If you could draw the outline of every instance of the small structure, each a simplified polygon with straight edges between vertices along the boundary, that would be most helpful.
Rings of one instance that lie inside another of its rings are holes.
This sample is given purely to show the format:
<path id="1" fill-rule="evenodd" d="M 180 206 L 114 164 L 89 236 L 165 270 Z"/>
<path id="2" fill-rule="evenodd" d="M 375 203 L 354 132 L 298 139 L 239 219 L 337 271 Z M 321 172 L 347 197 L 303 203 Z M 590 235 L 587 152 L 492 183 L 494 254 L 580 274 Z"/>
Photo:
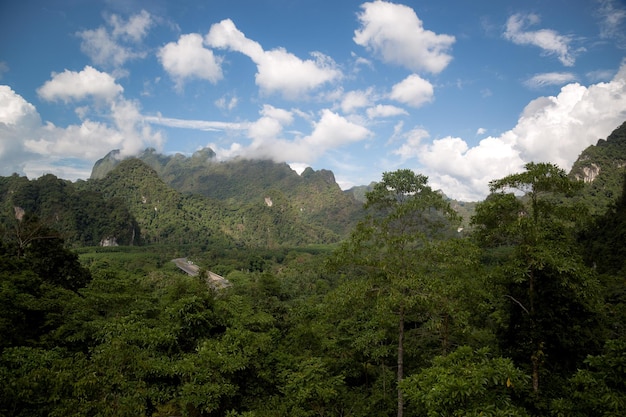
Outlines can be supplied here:
<path id="1" fill-rule="evenodd" d="M 194 277 L 200 275 L 200 267 L 194 264 L 186 258 L 177 258 L 172 260 L 176 265 L 180 269 L 189 275 Z M 205 279 L 210 286 L 217 289 L 224 288 L 228 287 L 232 285 L 228 280 L 221 276 L 210 271 L 207 271 Z"/>

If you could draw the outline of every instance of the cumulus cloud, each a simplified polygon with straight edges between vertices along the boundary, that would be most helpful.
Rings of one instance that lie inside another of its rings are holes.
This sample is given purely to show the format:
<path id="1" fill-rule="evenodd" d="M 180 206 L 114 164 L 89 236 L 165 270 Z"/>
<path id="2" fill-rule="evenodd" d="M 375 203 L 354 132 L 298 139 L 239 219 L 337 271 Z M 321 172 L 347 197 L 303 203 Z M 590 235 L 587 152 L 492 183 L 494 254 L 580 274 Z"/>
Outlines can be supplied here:
<path id="1" fill-rule="evenodd" d="M 260 112 L 263 116 L 271 118 L 276 120 L 282 124 L 280 125 L 289 125 L 294 121 L 294 116 L 292 112 L 284 109 L 279 108 L 266 104 L 262 108 Z"/>
<path id="2" fill-rule="evenodd" d="M 41 120 L 34 106 L 25 100 L 8 86 L 4 85 L 0 85 L 0 139 L 0 175 L 9 175 L 15 172 L 19 173 L 23 173 L 24 163 L 33 156 L 24 148 L 23 139 L 29 137 L 30 132 L 41 126 Z"/>
<path id="3" fill-rule="evenodd" d="M 593 84 L 587 87 L 574 83 L 563 86 L 558 96 L 542 97 L 532 101 L 526 106 L 515 127 L 495 137 L 490 136 L 480 141 L 476 146 L 470 147 L 464 139 L 456 137 L 447 137 L 426 142 L 424 131 L 415 138 L 414 133 L 407 133 L 405 143 L 394 151 L 405 160 L 415 158 L 421 166 L 420 171 L 429 176 L 429 181 L 434 188 L 441 188 L 452 197 L 465 200 L 481 200 L 488 194 L 488 182 L 522 170 L 525 162 L 550 162 L 558 165 L 565 170 L 569 170 L 581 151 L 601 138 L 605 138 L 626 119 L 626 63 L 610 82 Z"/>
<path id="4" fill-rule="evenodd" d="M 408 115 L 407 111 L 401 108 L 395 106 L 389 105 L 383 105 L 379 104 L 374 107 L 368 108 L 366 113 L 367 113 L 368 118 L 372 119 L 376 118 L 385 117 L 390 117 L 402 115 Z"/>
<path id="5" fill-rule="evenodd" d="M 372 132 L 360 125 L 350 121 L 331 110 L 325 109 L 320 112 L 319 119 L 312 124 L 312 130 L 309 135 L 288 139 L 283 136 L 284 127 L 292 123 L 294 114 L 292 112 L 266 105 L 260 112 L 261 117 L 249 126 L 247 134 L 251 141 L 247 146 L 237 143 L 231 144 L 229 148 L 223 148 L 216 144 L 209 144 L 221 158 L 231 158 L 237 156 L 258 159 L 269 159 L 279 162 L 286 162 L 295 167 L 309 166 L 320 157 L 330 151 L 338 149 L 348 144 L 364 140 L 372 136 Z"/>
<path id="6" fill-rule="evenodd" d="M 552 72 L 548 73 L 537 74 L 524 82 L 525 85 L 531 88 L 539 88 L 547 86 L 556 85 L 563 85 L 572 82 L 576 80 L 576 76 L 572 73 L 566 72 Z"/>
<path id="7" fill-rule="evenodd" d="M 372 88 L 367 90 L 356 90 L 347 92 L 342 98 L 340 106 L 343 112 L 347 114 L 351 113 L 357 109 L 371 105 Z"/>
<path id="8" fill-rule="evenodd" d="M 109 16 L 108 21 L 109 25 L 113 28 L 112 33 L 113 38 L 126 38 L 136 43 L 142 41 L 147 34 L 148 30 L 154 23 L 152 16 L 147 11 L 143 10 L 139 13 L 132 16 L 126 21 L 119 16 L 114 14 Z"/>
<path id="9" fill-rule="evenodd" d="M 110 101 L 123 92 L 123 87 L 116 83 L 115 79 L 107 73 L 101 72 L 90 66 L 86 66 L 83 70 L 79 72 L 66 70 L 61 73 L 53 73 L 51 80 L 45 82 L 37 91 L 41 98 L 48 101 L 54 101 L 61 100 L 65 102 L 84 99 L 88 97 Z"/>
<path id="10" fill-rule="evenodd" d="M 533 14 L 518 14 L 511 15 L 507 21 L 506 29 L 503 35 L 505 39 L 509 40 L 518 45 L 532 45 L 541 48 L 546 55 L 556 55 L 561 63 L 566 66 L 573 66 L 575 62 L 575 57 L 570 45 L 572 40 L 572 36 L 564 36 L 553 30 L 549 29 L 542 29 L 534 31 L 525 30 L 530 26 L 537 25 L 540 21 L 539 15 Z"/>
<path id="11" fill-rule="evenodd" d="M 107 20 L 109 28 L 102 26 L 96 29 L 80 31 L 75 34 L 82 39 L 81 46 L 81 51 L 91 58 L 94 64 L 109 67 L 118 68 L 122 66 L 129 60 L 146 57 L 146 52 L 136 50 L 136 45 L 144 39 L 149 28 L 154 24 L 154 20 L 150 14 L 143 9 L 140 13 L 132 16 L 127 21 L 117 15 L 110 15 Z"/>
<path id="12" fill-rule="evenodd" d="M 175 81 L 177 88 L 181 89 L 186 80 L 195 78 L 202 79 L 215 83 L 222 79 L 221 58 L 215 56 L 211 50 L 204 48 L 202 35 L 197 34 L 186 34 L 181 36 L 177 42 L 171 42 L 167 44 L 158 51 L 157 55 L 162 65 L 166 71 Z"/>
<path id="13" fill-rule="evenodd" d="M 400 82 L 394 85 L 389 96 L 392 99 L 405 104 L 415 107 L 419 107 L 433 100 L 434 90 L 432 84 L 428 81 L 415 74 L 412 74 Z"/>
<path id="14" fill-rule="evenodd" d="M 123 98 L 121 89 L 108 74 L 98 72 L 87 66 L 82 72 L 67 72 L 55 75 L 38 90 L 41 97 L 47 100 L 61 100 L 67 103 L 75 101 L 87 101 L 75 113 L 81 118 L 79 123 L 61 127 L 49 122 L 43 122 L 35 107 L 7 86 L 0 86 L 0 175 L 9 175 L 14 172 L 31 176 L 38 175 L 48 172 L 70 179 L 87 178 L 95 161 L 113 149 L 120 149 L 122 155 L 133 155 L 148 146 L 160 148 L 163 140 L 159 132 L 154 132 L 142 117 L 137 103 Z M 99 120 L 89 119 L 90 108 L 97 101 Z"/>
<path id="15" fill-rule="evenodd" d="M 229 18 L 211 26 L 205 38 L 205 42 L 213 48 L 227 49 L 247 55 L 257 66 L 257 71 L 255 79 L 262 92 L 267 94 L 280 93 L 286 98 L 293 99 L 300 97 L 324 84 L 338 79 L 343 75 L 331 58 L 319 52 L 311 52 L 311 59 L 303 60 L 281 48 L 265 51 L 259 43 L 248 38 L 242 33 Z"/>
<path id="16" fill-rule="evenodd" d="M 383 1 L 377 1 L 361 4 L 362 12 L 357 15 L 361 25 L 353 37 L 354 42 L 368 49 L 385 62 L 402 66 L 416 72 L 423 71 L 435 74 L 440 73 L 450 63 L 452 56 L 448 53 L 455 40 L 454 36 L 442 34 L 437 34 L 429 30 L 424 29 L 423 24 L 413 9 L 407 6 Z"/>

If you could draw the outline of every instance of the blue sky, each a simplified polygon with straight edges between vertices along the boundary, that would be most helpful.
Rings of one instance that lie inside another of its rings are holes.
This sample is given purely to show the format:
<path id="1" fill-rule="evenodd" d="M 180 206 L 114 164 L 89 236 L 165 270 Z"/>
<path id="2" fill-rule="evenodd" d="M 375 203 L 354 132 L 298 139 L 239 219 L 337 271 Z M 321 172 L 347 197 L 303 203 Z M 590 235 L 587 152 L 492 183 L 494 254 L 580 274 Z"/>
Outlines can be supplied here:
<path id="1" fill-rule="evenodd" d="M 66 179 L 88 178 L 94 162 L 115 148 L 130 156 L 150 146 L 166 153 L 190 154 L 203 147 L 211 147 L 222 161 L 236 157 L 271 159 L 288 164 L 299 173 L 305 166 L 332 170 L 343 189 L 381 179 L 382 172 L 408 167 L 429 177 L 430 185 L 457 199 L 476 200 L 486 197 L 488 181 L 521 170 L 525 161 L 552 162 L 567 170 L 583 149 L 608 135 L 626 119 L 626 4 L 619 0 L 466 1 L 424 0 L 419 1 L 281 0 L 177 1 L 105 0 L 25 0 L 0 3 L 0 176 L 16 172 L 34 178 L 49 172 Z"/>

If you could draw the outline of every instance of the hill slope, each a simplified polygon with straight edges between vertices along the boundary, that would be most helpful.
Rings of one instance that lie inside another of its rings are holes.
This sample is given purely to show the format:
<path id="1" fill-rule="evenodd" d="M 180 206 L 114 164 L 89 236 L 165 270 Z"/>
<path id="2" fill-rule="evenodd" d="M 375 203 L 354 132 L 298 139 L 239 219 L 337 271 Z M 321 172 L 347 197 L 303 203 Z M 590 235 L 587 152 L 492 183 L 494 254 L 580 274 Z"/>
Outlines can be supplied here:
<path id="1" fill-rule="evenodd" d="M 339 236 L 344 236 L 354 227 L 362 208 L 362 203 L 356 200 L 352 194 L 343 192 L 336 182 L 332 172 L 325 170 L 315 171 L 308 167 L 300 176 L 285 163 L 277 163 L 267 160 L 255 160 L 237 159 L 226 162 L 220 162 L 215 159 L 215 154 L 210 148 L 205 148 L 188 157 L 178 154 L 169 156 L 161 155 L 153 149 L 147 149 L 137 157 L 152 168 L 165 183 L 182 193 L 202 195 L 222 202 L 230 209 L 238 209 L 245 206 L 264 204 L 267 198 L 279 195 L 284 198 L 282 210 L 289 212 L 290 216 L 314 227 L 328 229 Z M 113 151 L 94 164 L 91 179 L 102 178 L 119 163 L 119 152 Z"/>
<path id="2" fill-rule="evenodd" d="M 54 229 L 71 245 L 89 246 L 101 244 L 105 241 L 127 245 L 140 244 L 138 224 L 128 209 L 123 200 L 107 197 L 96 191 L 83 187 L 84 182 L 72 183 L 49 174 L 32 181 L 15 174 L 9 177 L 0 177 L 0 222 L 6 231 L 13 230 L 16 222 L 24 216 L 36 217 L 45 225 Z"/>
<path id="3" fill-rule="evenodd" d="M 592 213 L 604 213 L 609 206 L 620 196 L 626 165 L 626 121 L 616 129 L 606 139 L 600 139 L 596 145 L 590 146 L 583 151 L 572 167 L 570 174 L 573 178 L 585 181 L 585 186 L 578 198 L 589 208 Z"/>
<path id="4" fill-rule="evenodd" d="M 326 227 L 306 221 L 294 210 L 292 205 L 281 191 L 274 189 L 266 190 L 264 197 L 248 203 L 227 202 L 197 194 L 182 193 L 172 188 L 161 179 L 155 170 L 139 159 L 127 159 L 118 163 L 104 178 L 89 180 L 85 185 L 110 198 L 117 198 L 125 201 L 141 228 L 141 237 L 148 243 L 194 244 L 202 246 L 211 245 L 229 246 L 238 245 L 262 247 L 274 247 L 284 245 L 293 246 L 317 243 L 331 243 L 339 241 L 341 236 Z"/>

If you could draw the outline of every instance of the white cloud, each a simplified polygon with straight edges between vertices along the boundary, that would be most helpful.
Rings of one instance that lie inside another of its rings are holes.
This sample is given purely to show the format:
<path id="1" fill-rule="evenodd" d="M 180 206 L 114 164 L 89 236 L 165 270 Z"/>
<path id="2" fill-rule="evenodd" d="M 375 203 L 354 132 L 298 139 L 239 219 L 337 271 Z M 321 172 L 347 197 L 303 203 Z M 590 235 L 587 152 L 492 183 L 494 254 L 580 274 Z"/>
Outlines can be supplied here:
<path id="1" fill-rule="evenodd" d="M 382 117 L 390 117 L 402 115 L 408 115 L 407 111 L 401 108 L 395 106 L 389 105 L 383 105 L 379 104 L 374 107 L 368 108 L 367 113 L 368 118 L 372 119 Z"/>
<path id="2" fill-rule="evenodd" d="M 9 71 L 9 67 L 7 63 L 4 61 L 0 61 L 0 81 L 3 77 L 4 73 L 8 72 Z"/>
<path id="3" fill-rule="evenodd" d="M 237 96 L 233 96 L 229 98 L 225 96 L 223 96 L 216 100 L 215 103 L 216 107 L 217 107 L 223 110 L 227 110 L 230 111 L 234 109 L 237 105 L 239 100 Z"/>
<path id="4" fill-rule="evenodd" d="M 206 43 L 212 47 L 232 50 L 246 55 L 257 65 L 256 84 L 260 87 L 261 91 L 268 94 L 281 93 L 285 98 L 292 99 L 298 98 L 326 83 L 339 79 L 342 75 L 331 58 L 319 52 L 311 53 L 312 59 L 303 60 L 281 48 L 265 51 L 259 43 L 249 39 L 240 31 L 236 27 L 230 19 L 226 19 L 217 24 L 212 25 L 209 32 L 205 38 Z"/>
<path id="5" fill-rule="evenodd" d="M 538 15 L 534 14 L 514 14 L 508 19 L 503 36 L 514 43 L 520 45 L 532 45 L 541 48 L 546 55 L 556 55 L 563 65 L 568 66 L 573 66 L 575 62 L 575 58 L 570 46 L 572 40 L 571 36 L 564 36 L 553 30 L 549 29 L 542 29 L 534 31 L 530 31 L 524 30 L 529 26 L 538 24 L 540 20 Z"/>
<path id="6" fill-rule="evenodd" d="M 488 131 L 484 128 L 481 127 L 477 129 L 476 134 L 477 135 L 479 136 L 484 134 Z"/>
<path id="7" fill-rule="evenodd" d="M 35 108 L 31 103 L 29 103 L 16 93 L 7 85 L 0 85 L 0 124 L 7 126 L 15 126 L 24 124 L 29 125 L 36 124 L 40 124 L 40 120 Z M 1 143 L 5 143 L 8 141 L 3 141 Z"/>
<path id="8" fill-rule="evenodd" d="M 597 13 L 601 20 L 600 23 L 600 36 L 605 39 L 614 39 L 617 43 L 617 47 L 626 48 L 626 8 L 617 4 L 616 0 L 600 0 Z"/>
<path id="9" fill-rule="evenodd" d="M 295 167 L 309 166 L 320 157 L 328 152 L 342 147 L 348 144 L 368 139 L 373 133 L 366 128 L 353 122 L 327 109 L 321 110 L 319 120 L 312 124 L 312 131 L 309 135 L 295 138 L 290 140 L 282 137 L 283 128 L 292 121 L 289 112 L 269 106 L 265 106 L 261 111 L 261 117 L 249 126 L 248 135 L 252 142 L 246 146 L 236 143 L 231 144 L 229 148 L 223 148 L 216 144 L 209 144 L 214 149 L 219 158 L 231 158 L 237 156 L 258 159 L 269 159 L 279 162 L 286 162 Z"/>
<path id="10" fill-rule="evenodd" d="M 434 90 L 432 84 L 414 73 L 399 83 L 394 85 L 389 97 L 394 100 L 415 107 L 419 107 L 433 100 Z"/>
<path id="11" fill-rule="evenodd" d="M 61 100 L 67 102 L 74 100 L 82 100 L 88 97 L 110 101 L 123 92 L 123 87 L 116 83 L 114 78 L 107 73 L 101 72 L 90 66 L 86 66 L 82 71 L 77 72 L 66 70 L 61 73 L 52 73 L 52 79 L 46 82 L 37 91 L 39 96 L 43 99 L 49 101 L 54 101 Z"/>
<path id="12" fill-rule="evenodd" d="M 292 112 L 269 105 L 265 104 L 260 112 L 264 116 L 269 117 L 275 119 L 281 123 L 281 125 L 288 125 L 293 123 L 294 118 Z"/>
<path id="13" fill-rule="evenodd" d="M 77 109 L 77 113 L 82 119 L 80 123 L 61 127 L 42 121 L 35 107 L 7 86 L 0 86 L 0 161 L 0 175 L 8 175 L 14 172 L 30 175 L 38 175 L 47 172 L 63 176 L 68 179 L 87 178 L 95 161 L 113 149 L 120 149 L 122 155 L 132 155 L 149 145 L 160 149 L 163 140 L 159 132 L 155 132 L 143 121 L 137 103 L 122 98 L 121 90 L 116 88 L 103 73 L 93 72 L 87 69 L 79 73 L 65 72 L 54 77 L 39 89 L 40 95 L 50 100 L 62 99 L 67 102 L 73 100 L 106 98 L 105 107 L 102 101 L 98 104 L 99 114 L 103 117 L 104 121 L 94 121 L 85 117 L 89 112 L 84 105 Z M 92 80 L 94 86 L 88 87 L 84 80 Z M 64 86 L 68 88 L 64 93 L 60 88 Z M 94 76 L 93 78 L 85 77 L 85 74 Z"/>
<path id="14" fill-rule="evenodd" d="M 203 47 L 203 39 L 200 34 L 188 34 L 182 35 L 177 42 L 171 42 L 167 44 L 158 51 L 157 55 L 161 63 L 166 71 L 175 81 L 177 88 L 181 89 L 185 80 L 194 78 L 201 79 L 214 83 L 222 79 L 221 58 L 216 57 L 211 50 Z"/>
<path id="15" fill-rule="evenodd" d="M 613 77 L 615 75 L 615 71 L 613 70 L 597 70 L 586 73 L 586 76 L 591 82 L 610 81 Z"/>
<path id="16" fill-rule="evenodd" d="M 552 72 L 548 73 L 537 74 L 524 82 L 525 85 L 531 88 L 540 88 L 545 86 L 556 85 L 563 85 L 572 82 L 576 80 L 576 76 L 572 73 L 566 72 Z"/>
<path id="17" fill-rule="evenodd" d="M 406 139 L 404 143 L 397 149 L 392 152 L 399 156 L 403 162 L 410 158 L 414 158 L 418 157 L 419 151 L 422 144 L 423 140 L 429 138 L 429 133 L 425 129 L 419 128 L 414 128 L 405 135 Z M 403 126 L 399 125 L 400 129 Z"/>
<path id="18" fill-rule="evenodd" d="M 33 156 L 24 148 L 23 140 L 29 137 L 32 131 L 41 126 L 41 120 L 34 106 L 17 94 L 8 86 L 0 84 L 0 175 L 9 175 L 15 172 L 19 173 L 23 173 L 24 163 Z"/>
<path id="19" fill-rule="evenodd" d="M 149 145 L 160 149 L 163 141 L 160 132 L 153 132 L 149 125 L 145 123 L 135 102 L 120 98 L 111 103 L 108 115 L 108 121 L 94 121 L 87 119 L 83 120 L 80 125 L 70 125 L 66 127 L 58 127 L 49 122 L 33 130 L 29 138 L 24 138 L 24 147 L 29 151 L 36 154 L 50 156 L 53 160 L 61 158 L 75 158 L 91 163 L 113 149 L 119 149 L 122 156 L 128 156 L 136 154 Z"/>
<path id="20" fill-rule="evenodd" d="M 580 153 L 588 146 L 596 143 L 599 138 L 605 138 L 626 119 L 626 64 L 624 64 L 611 82 L 594 84 L 587 87 L 575 83 L 564 86 L 557 96 L 537 98 L 527 105 L 514 128 L 496 137 L 489 137 L 480 141 L 478 145 L 471 148 L 463 138 L 448 137 L 424 143 L 424 134 L 419 134 L 417 141 L 412 133 L 407 135 L 406 142 L 393 152 L 404 159 L 416 158 L 421 165 L 420 171 L 429 176 L 429 181 L 434 188 L 441 188 L 451 197 L 466 200 L 480 200 L 488 194 L 488 182 L 522 170 L 525 162 L 553 162 L 568 171 Z"/>
<path id="21" fill-rule="evenodd" d="M 108 23 L 112 28 L 112 31 L 102 26 L 96 29 L 77 32 L 76 35 L 82 39 L 81 46 L 81 51 L 90 57 L 95 64 L 107 67 L 113 67 L 118 68 L 124 65 L 128 60 L 146 57 L 146 52 L 133 50 L 134 46 L 127 43 L 137 44 L 142 41 L 146 35 L 148 30 L 154 23 L 152 16 L 143 9 L 140 13 L 132 16 L 126 21 L 117 15 L 112 15 L 108 17 Z"/>
<path id="22" fill-rule="evenodd" d="M 361 29 L 355 31 L 354 42 L 373 52 L 385 62 L 400 65 L 413 71 L 424 71 L 436 74 L 442 71 L 448 65 L 452 58 L 448 52 L 455 40 L 454 36 L 436 33 L 424 29 L 423 24 L 413 9 L 407 6 L 381 1 L 364 3 L 361 7 L 363 11 L 357 16 L 361 24 Z"/>
<path id="23" fill-rule="evenodd" d="M 190 129 L 205 131 L 210 131 L 245 130 L 249 128 L 249 123 L 235 123 L 215 121 L 180 119 L 163 117 L 159 115 L 157 116 L 147 116 L 143 118 L 144 121 L 151 124 L 164 126 L 168 127 Z"/>
<path id="24" fill-rule="evenodd" d="M 130 17 L 127 21 L 115 14 L 109 16 L 108 21 L 109 25 L 113 27 L 112 34 L 114 38 L 127 38 L 134 42 L 139 42 L 143 40 L 147 34 L 148 29 L 155 23 L 151 15 L 147 11 L 143 10 L 141 12 Z"/>
<path id="25" fill-rule="evenodd" d="M 359 108 L 367 107 L 367 106 L 371 105 L 372 88 L 365 90 L 360 90 L 350 91 L 346 93 L 343 97 L 341 101 L 341 108 L 344 113 L 348 114 Z"/>

